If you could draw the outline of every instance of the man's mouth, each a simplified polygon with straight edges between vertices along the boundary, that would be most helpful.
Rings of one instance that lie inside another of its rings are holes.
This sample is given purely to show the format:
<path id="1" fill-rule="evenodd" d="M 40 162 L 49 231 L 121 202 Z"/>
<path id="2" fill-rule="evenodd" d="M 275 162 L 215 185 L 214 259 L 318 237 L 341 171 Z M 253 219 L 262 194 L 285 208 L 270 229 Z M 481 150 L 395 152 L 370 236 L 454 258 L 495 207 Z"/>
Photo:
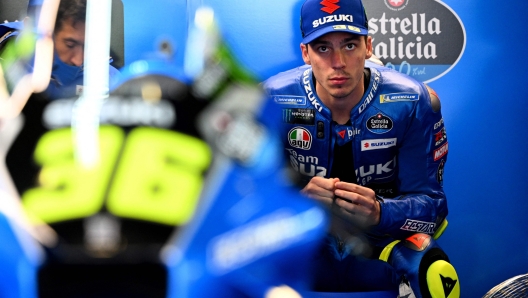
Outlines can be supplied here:
<path id="1" fill-rule="evenodd" d="M 343 77 L 333 77 L 335 78 L 330 78 L 329 81 L 333 84 L 337 85 L 341 85 L 345 83 L 348 79 L 349 78 Z"/>

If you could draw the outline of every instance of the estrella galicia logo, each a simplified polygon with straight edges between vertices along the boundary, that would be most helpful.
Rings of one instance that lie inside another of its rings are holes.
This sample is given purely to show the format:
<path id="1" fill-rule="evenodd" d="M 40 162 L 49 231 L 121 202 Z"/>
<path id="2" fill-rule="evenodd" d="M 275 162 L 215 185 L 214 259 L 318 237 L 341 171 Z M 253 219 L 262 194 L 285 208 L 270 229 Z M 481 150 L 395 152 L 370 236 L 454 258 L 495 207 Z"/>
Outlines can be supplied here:
<path id="1" fill-rule="evenodd" d="M 456 13 L 448 6 L 439 0 L 371 0 L 363 2 L 369 19 L 369 33 L 373 38 L 373 53 L 380 58 L 385 65 L 400 72 L 410 75 L 418 80 L 426 83 L 436 80 L 451 70 L 459 61 L 464 51 L 466 43 L 466 35 L 464 25 Z"/>
<path id="2" fill-rule="evenodd" d="M 292 147 L 297 148 L 304 150 L 308 150 L 311 148 L 312 140 L 312 136 L 310 132 L 306 129 L 302 127 L 295 127 L 289 131 L 288 135 L 288 139 L 289 143 Z"/>
<path id="3" fill-rule="evenodd" d="M 292 124 L 311 125 L 315 125 L 315 109 L 310 109 L 295 108 L 291 109 L 283 109 L 283 122 Z"/>
<path id="4" fill-rule="evenodd" d="M 381 134 L 385 133 L 389 131 L 393 128 L 393 123 L 392 119 L 386 116 L 381 113 L 378 113 L 367 120 L 366 126 L 368 130 L 372 132 L 377 134 Z"/>

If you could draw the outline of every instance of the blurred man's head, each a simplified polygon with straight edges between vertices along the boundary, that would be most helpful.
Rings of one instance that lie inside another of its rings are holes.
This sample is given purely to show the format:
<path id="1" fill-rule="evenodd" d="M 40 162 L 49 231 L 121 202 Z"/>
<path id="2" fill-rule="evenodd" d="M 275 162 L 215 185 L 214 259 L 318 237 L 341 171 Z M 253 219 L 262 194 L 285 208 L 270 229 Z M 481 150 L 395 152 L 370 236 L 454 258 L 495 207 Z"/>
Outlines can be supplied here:
<path id="1" fill-rule="evenodd" d="M 86 0 L 61 0 L 57 16 L 54 32 L 54 46 L 57 55 L 61 61 L 69 65 L 81 66 L 83 64 L 84 56 L 85 29 L 86 11 Z"/>

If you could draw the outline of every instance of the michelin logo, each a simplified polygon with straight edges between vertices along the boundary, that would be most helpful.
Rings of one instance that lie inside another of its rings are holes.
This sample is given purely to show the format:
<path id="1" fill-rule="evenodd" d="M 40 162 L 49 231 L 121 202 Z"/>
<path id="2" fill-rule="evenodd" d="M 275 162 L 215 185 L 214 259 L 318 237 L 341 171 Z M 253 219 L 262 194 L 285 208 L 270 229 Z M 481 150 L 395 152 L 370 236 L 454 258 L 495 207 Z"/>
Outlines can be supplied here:
<path id="1" fill-rule="evenodd" d="M 301 105 L 305 105 L 306 103 L 306 97 L 302 96 L 286 95 L 288 96 L 273 96 L 274 101 L 279 104 L 286 104 Z"/>
<path id="2" fill-rule="evenodd" d="M 380 95 L 380 103 L 389 103 L 396 102 L 411 101 L 415 101 L 419 100 L 419 96 L 418 94 L 406 93 L 394 93 L 390 94 L 386 94 Z"/>

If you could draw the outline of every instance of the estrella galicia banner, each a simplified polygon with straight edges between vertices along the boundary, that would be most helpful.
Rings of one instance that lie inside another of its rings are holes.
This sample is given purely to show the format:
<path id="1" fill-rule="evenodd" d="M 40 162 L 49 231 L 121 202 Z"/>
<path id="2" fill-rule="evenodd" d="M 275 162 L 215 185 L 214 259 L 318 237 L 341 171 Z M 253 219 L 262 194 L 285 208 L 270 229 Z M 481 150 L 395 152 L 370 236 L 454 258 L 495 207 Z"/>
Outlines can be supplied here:
<path id="1" fill-rule="evenodd" d="M 369 22 L 369 33 L 373 38 L 373 52 L 388 66 L 396 70 L 409 75 L 423 82 L 432 82 L 445 74 L 454 67 L 461 57 L 465 48 L 466 40 L 464 25 L 456 13 L 443 2 L 434 0 L 363 0 Z"/>

